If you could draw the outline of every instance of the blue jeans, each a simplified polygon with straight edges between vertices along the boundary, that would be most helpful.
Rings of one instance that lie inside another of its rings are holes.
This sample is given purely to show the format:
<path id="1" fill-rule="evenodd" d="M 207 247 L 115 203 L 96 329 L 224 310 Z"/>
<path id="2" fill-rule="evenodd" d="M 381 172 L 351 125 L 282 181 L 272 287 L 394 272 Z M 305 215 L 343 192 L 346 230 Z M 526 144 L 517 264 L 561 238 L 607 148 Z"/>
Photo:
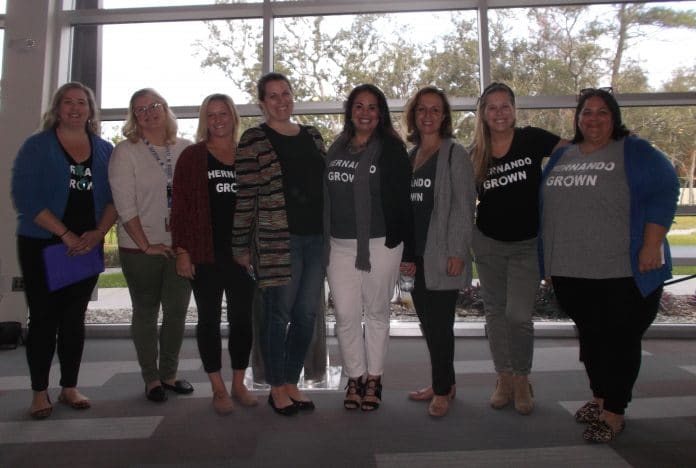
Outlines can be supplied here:
<path id="1" fill-rule="evenodd" d="M 289 284 L 264 288 L 262 292 L 264 312 L 264 319 L 261 331 L 261 348 L 265 369 L 265 379 L 270 386 L 280 386 L 286 383 L 297 384 L 307 351 L 313 336 L 316 314 L 322 304 L 321 292 L 325 276 L 325 270 L 323 262 L 323 235 L 291 235 L 290 243 L 291 257 L 291 280 Z"/>

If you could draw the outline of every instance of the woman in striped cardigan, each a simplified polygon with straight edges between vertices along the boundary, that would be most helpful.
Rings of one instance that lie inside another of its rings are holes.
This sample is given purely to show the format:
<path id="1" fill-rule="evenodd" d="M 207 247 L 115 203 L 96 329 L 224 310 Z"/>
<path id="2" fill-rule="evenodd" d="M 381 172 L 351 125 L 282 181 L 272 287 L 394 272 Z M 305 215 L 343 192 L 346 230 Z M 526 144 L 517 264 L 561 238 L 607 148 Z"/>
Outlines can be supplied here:
<path id="1" fill-rule="evenodd" d="M 321 307 L 321 292 L 325 274 L 322 258 L 323 246 L 323 225 L 322 221 L 324 156 L 323 141 L 318 131 L 313 127 L 299 125 L 291 120 L 293 105 L 292 89 L 287 77 L 278 73 L 267 73 L 257 83 L 259 103 L 265 117 L 265 123 L 244 132 L 238 145 L 236 159 L 239 188 L 234 222 L 233 251 L 237 262 L 251 271 L 255 268 L 262 294 L 264 310 L 260 346 L 263 358 L 265 379 L 272 389 L 267 401 L 278 414 L 287 415 L 314 408 L 314 403 L 298 389 L 297 384 L 313 334 L 316 311 Z M 249 245 L 252 236 L 257 249 L 258 261 L 252 266 Z"/>

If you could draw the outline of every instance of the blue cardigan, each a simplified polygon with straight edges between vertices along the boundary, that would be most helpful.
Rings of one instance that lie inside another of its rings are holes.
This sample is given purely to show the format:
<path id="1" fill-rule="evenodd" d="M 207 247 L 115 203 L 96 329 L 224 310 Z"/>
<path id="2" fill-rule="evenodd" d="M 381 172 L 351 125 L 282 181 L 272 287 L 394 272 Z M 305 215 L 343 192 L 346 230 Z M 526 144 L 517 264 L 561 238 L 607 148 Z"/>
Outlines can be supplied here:
<path id="1" fill-rule="evenodd" d="M 664 240 L 664 251 L 665 263 L 658 269 L 643 273 L 639 272 L 638 255 L 643 244 L 644 228 L 646 223 L 660 224 L 669 230 L 675 216 L 679 192 L 679 182 L 673 167 L 665 155 L 645 140 L 634 136 L 627 136 L 624 141 L 624 161 L 626 179 L 629 187 L 630 205 L 630 256 L 632 273 L 637 286 L 645 298 L 671 276 L 671 257 L 668 242 Z M 563 147 L 557 150 L 551 157 L 543 172 L 540 193 L 540 220 L 543 213 L 543 184 L 551 171 L 567 148 Z M 539 235 L 539 254 L 540 270 L 544 278 L 543 238 Z"/>
<path id="2" fill-rule="evenodd" d="M 47 239 L 51 237 L 52 233 L 38 226 L 33 220 L 44 209 L 48 209 L 57 219 L 62 219 L 68 201 L 70 173 L 69 165 L 54 130 L 50 129 L 30 136 L 22 145 L 15 160 L 12 172 L 11 191 L 17 214 L 18 223 L 16 231 L 18 235 Z M 107 175 L 108 163 L 113 147 L 110 143 L 94 135 L 90 135 L 92 150 L 92 180 L 96 223 L 100 220 L 106 205 L 113 203 Z"/>

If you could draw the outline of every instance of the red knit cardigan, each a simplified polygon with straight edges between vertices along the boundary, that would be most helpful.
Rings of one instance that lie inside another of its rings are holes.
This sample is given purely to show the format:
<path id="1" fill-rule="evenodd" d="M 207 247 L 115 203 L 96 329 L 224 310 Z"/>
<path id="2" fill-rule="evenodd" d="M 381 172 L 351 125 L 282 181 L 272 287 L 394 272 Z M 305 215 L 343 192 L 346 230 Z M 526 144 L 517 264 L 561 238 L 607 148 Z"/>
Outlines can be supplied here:
<path id="1" fill-rule="evenodd" d="M 181 154 L 176 165 L 173 180 L 172 202 L 170 223 L 173 247 L 178 247 L 187 251 L 193 264 L 211 263 L 215 262 L 214 253 L 207 171 L 208 171 L 208 150 L 205 142 L 200 142 L 186 148 Z"/>

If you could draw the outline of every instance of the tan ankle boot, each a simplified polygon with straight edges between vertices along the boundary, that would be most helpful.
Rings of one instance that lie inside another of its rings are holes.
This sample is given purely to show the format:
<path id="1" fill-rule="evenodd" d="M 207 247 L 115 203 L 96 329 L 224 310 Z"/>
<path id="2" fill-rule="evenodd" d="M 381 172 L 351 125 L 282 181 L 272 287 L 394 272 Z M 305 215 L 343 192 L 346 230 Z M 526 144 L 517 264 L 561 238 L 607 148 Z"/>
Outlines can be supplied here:
<path id="1" fill-rule="evenodd" d="M 500 409 L 508 405 L 511 401 L 513 397 L 513 389 L 512 374 L 498 374 L 495 391 L 490 398 L 490 403 L 493 408 Z"/>
<path id="2" fill-rule="evenodd" d="M 533 393 L 532 387 L 526 375 L 515 375 L 513 378 L 514 400 L 514 405 L 515 409 L 519 414 L 526 415 L 530 414 L 534 408 Z"/>

